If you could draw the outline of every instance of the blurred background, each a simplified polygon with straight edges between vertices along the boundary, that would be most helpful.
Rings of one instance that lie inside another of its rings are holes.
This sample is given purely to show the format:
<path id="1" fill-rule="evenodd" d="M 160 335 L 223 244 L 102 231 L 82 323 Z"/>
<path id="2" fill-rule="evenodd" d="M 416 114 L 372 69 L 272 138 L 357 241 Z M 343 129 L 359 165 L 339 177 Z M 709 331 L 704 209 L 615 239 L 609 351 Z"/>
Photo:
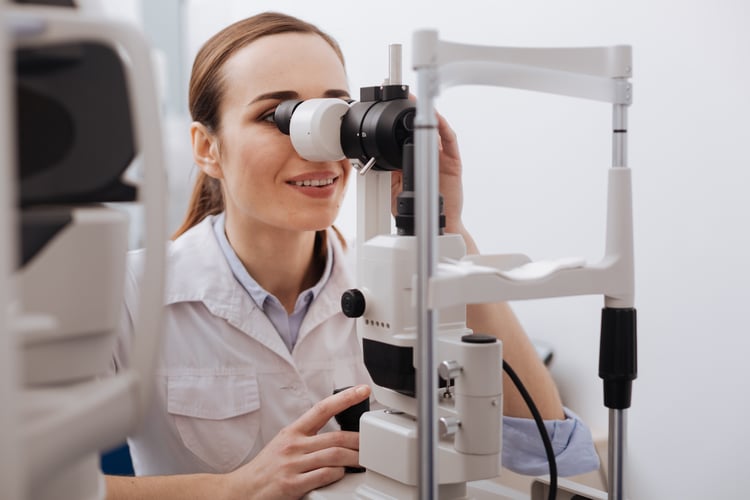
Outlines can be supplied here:
<path id="1" fill-rule="evenodd" d="M 750 406 L 749 375 L 745 371 L 750 345 L 748 313 L 750 273 L 750 121 L 750 3 L 743 0 L 632 2 L 589 0 L 570 2 L 472 0 L 450 1 L 311 2 L 302 0 L 87 0 L 79 2 L 142 27 L 152 42 L 161 80 L 169 155 L 170 231 L 180 224 L 195 173 L 188 134 L 187 81 L 194 54 L 208 37 L 231 22 L 265 10 L 282 11 L 316 24 L 339 40 L 345 54 L 352 95 L 357 96 L 359 87 L 380 84 L 388 72 L 388 43 L 404 44 L 404 81 L 414 84 L 410 63 L 411 34 L 419 28 L 435 28 L 445 40 L 476 44 L 544 47 L 632 44 L 634 101 L 629 114 L 629 166 L 633 169 L 636 269 L 636 305 L 639 317 L 639 372 L 629 413 L 629 492 L 633 499 L 747 499 L 741 477 L 749 465 L 750 430 L 746 422 Z M 611 162 L 611 109 L 609 105 L 507 89 L 464 87 L 446 91 L 437 104 L 458 134 L 464 163 L 464 221 L 484 253 L 525 253 L 533 259 L 579 256 L 595 263 L 604 252 L 606 174 Z M 567 406 L 584 418 L 596 435 L 607 435 L 607 422 L 598 370 L 600 296 L 513 303 L 530 337 L 555 350 L 551 369 Z M 337 224 L 349 238 L 355 238 L 355 192 L 353 182 Z M 138 246 L 138 231 L 135 227 L 132 246 Z"/>

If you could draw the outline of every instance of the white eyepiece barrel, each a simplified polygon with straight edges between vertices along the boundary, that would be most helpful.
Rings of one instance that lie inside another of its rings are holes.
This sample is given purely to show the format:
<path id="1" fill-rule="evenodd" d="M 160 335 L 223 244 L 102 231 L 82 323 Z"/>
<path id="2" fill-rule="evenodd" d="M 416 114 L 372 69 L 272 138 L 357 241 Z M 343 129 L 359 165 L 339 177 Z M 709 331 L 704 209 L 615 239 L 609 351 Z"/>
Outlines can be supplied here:
<path id="1" fill-rule="evenodd" d="M 336 98 L 316 98 L 302 101 L 294 111 L 289 124 L 289 133 L 293 146 L 300 156 L 311 161 L 337 161 L 346 158 L 341 146 L 340 129 L 343 115 L 348 111 L 349 105 L 346 101 Z"/>

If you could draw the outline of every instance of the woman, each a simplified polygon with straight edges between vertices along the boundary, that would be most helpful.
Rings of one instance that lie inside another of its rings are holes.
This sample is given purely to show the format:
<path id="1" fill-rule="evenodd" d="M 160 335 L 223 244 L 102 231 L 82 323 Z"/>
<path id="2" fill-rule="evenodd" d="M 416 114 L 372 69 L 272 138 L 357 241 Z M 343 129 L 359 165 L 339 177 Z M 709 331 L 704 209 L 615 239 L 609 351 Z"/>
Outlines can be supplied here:
<path id="1" fill-rule="evenodd" d="M 335 41 L 314 26 L 286 15 L 266 13 L 235 23 L 211 38 L 196 55 L 190 85 L 191 137 L 195 162 L 200 169 L 186 219 L 169 248 L 165 336 L 153 404 L 130 443 L 136 473 L 153 477 L 107 478 L 109 498 L 295 498 L 343 477 L 344 467 L 358 464 L 358 433 L 339 431 L 332 416 L 369 396 L 370 379 L 363 365 L 353 321 L 340 313 L 340 292 L 354 285 L 345 247 L 333 227 L 352 168 L 348 161 L 312 162 L 302 159 L 272 121 L 274 109 L 283 99 L 349 96 L 342 53 Z M 566 416 L 554 384 L 510 309 L 504 304 L 468 306 L 468 326 L 476 331 L 493 333 L 503 341 L 504 355 L 527 385 L 552 433 L 561 472 L 571 474 L 593 469 L 598 465 L 588 430 L 574 417 Z M 526 473 L 546 473 L 545 456 L 524 403 L 514 387 L 505 381 L 504 464 Z M 478 250 L 462 223 L 461 165 L 454 133 L 440 117 L 441 191 L 445 197 L 446 231 L 462 234 L 470 254 Z M 134 300 L 142 255 L 137 251 L 131 256 L 126 305 L 126 327 L 115 356 L 115 366 L 127 365 Z M 352 385 L 356 387 L 330 397 L 333 388 Z M 398 192 L 399 176 L 394 174 L 394 193 Z"/>

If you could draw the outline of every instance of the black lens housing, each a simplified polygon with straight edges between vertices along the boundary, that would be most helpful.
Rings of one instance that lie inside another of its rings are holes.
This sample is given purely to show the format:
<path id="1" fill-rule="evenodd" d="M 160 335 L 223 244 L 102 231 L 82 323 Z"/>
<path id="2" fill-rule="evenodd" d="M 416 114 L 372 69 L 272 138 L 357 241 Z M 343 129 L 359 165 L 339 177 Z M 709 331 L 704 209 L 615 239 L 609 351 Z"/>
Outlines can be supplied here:
<path id="1" fill-rule="evenodd" d="M 408 87 L 404 85 L 387 85 L 376 87 L 365 87 L 360 90 L 360 101 L 352 102 L 349 109 L 343 116 L 340 131 L 340 139 L 342 150 L 347 158 L 356 159 L 364 164 L 375 158 L 375 170 L 401 170 L 403 166 L 403 150 L 405 144 L 413 142 L 414 121 L 416 109 L 414 103 L 409 99 Z M 289 135 L 292 117 L 296 109 L 303 101 L 298 99 L 280 102 L 274 113 L 274 122 L 282 133 Z"/>
<path id="2" fill-rule="evenodd" d="M 413 140 L 413 123 L 416 109 L 413 102 L 408 99 L 408 87 L 403 85 L 389 85 L 380 87 L 365 87 L 360 90 L 360 101 L 353 104 L 343 118 L 341 129 L 341 141 L 342 149 L 348 158 L 357 159 L 364 163 L 372 158 L 376 160 L 374 168 L 380 170 L 400 170 L 403 166 L 403 145 Z"/>

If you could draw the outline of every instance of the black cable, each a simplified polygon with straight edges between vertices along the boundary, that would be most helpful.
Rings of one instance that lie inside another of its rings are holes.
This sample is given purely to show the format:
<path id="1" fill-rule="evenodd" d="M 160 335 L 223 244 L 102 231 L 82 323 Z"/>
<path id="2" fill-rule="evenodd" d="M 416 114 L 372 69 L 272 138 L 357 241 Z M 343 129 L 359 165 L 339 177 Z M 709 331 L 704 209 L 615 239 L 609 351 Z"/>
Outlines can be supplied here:
<path id="1" fill-rule="evenodd" d="M 557 467 L 554 453 L 549 436 L 547 432 L 542 418 L 533 400 L 517 375 L 507 362 L 503 359 L 503 368 L 511 379 L 523 398 L 531 413 L 535 421 L 542 439 L 549 465 L 550 487 L 548 499 L 555 500 L 557 491 Z"/>

